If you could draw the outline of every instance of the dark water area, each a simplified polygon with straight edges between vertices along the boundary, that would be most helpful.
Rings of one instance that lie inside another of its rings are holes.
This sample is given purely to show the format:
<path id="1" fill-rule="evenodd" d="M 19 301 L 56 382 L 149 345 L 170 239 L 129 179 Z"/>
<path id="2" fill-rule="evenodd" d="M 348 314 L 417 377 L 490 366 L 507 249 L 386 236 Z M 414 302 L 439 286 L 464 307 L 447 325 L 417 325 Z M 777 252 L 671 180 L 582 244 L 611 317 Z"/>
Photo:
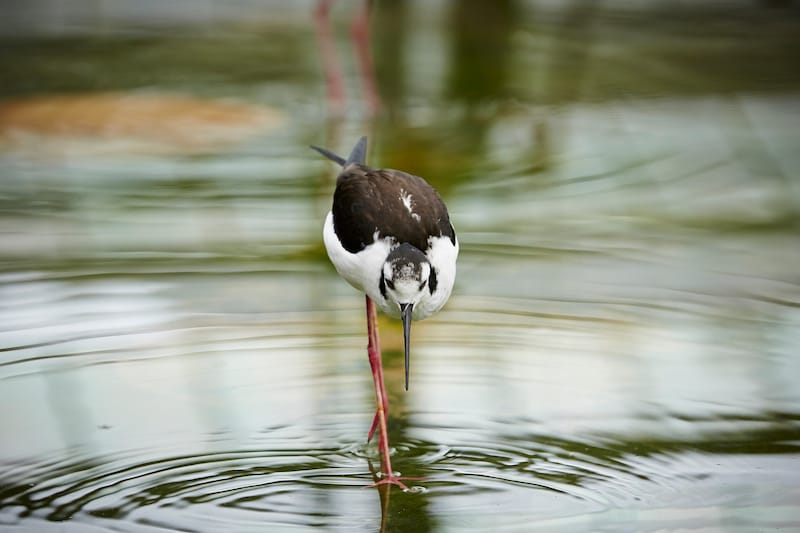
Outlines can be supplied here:
<path id="1" fill-rule="evenodd" d="M 374 2 L 370 21 L 374 95 L 349 32 L 360 3 L 333 3 L 327 39 L 313 16 L 317 2 L 236 2 L 102 3 L 7 2 L 0 28 L 0 527 L 7 532 L 303 531 L 792 531 L 800 527 L 800 114 L 800 12 L 794 2 L 604 3 L 530 1 Z M 454 296 L 437 316 L 414 324 L 411 389 L 404 392 L 401 323 L 381 316 L 394 469 L 419 479 L 408 492 L 370 488 L 380 456 L 365 440 L 374 410 L 362 297 L 337 276 L 325 253 L 321 232 L 336 173 L 308 144 L 346 152 L 360 135 L 370 136 L 369 162 L 422 175 L 442 193 L 461 241 Z M 343 99 L 327 98 L 324 58 L 334 57 L 343 76 Z"/>

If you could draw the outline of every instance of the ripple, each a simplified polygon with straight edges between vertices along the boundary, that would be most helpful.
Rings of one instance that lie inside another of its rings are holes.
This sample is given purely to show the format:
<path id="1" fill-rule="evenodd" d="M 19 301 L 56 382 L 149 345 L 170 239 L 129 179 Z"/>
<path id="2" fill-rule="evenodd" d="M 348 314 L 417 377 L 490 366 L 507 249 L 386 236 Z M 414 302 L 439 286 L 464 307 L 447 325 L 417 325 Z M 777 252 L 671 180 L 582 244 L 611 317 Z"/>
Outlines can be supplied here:
<path id="1" fill-rule="evenodd" d="M 285 498 L 288 493 L 300 494 L 329 487 L 354 488 L 363 486 L 364 467 L 356 468 L 340 464 L 334 469 L 329 458 L 343 455 L 337 450 L 320 450 L 288 449 L 279 451 L 269 450 L 225 451 L 194 455 L 153 457 L 146 461 L 140 454 L 123 457 L 74 456 L 60 461 L 18 467 L 4 473 L 0 501 L 5 509 L 16 509 L 16 520 L 35 518 L 50 521 L 105 519 L 139 522 L 139 515 L 149 515 L 154 509 L 167 510 L 173 508 L 172 519 L 181 518 L 183 510 L 191 507 L 195 515 L 206 506 L 238 510 L 243 512 L 256 511 L 269 515 L 277 513 L 291 513 L 296 519 L 307 516 L 300 505 L 288 505 Z M 184 529 L 179 521 L 169 525 L 170 529 Z M 8 524 L 13 520 L 6 511 L 4 520 Z"/>
<path id="2" fill-rule="evenodd" d="M 373 479 L 378 457 L 376 447 L 363 442 L 364 419 L 342 415 L 325 417 L 310 425 L 299 423 L 265 427 L 243 441 L 232 432 L 220 432 L 198 449 L 197 443 L 168 440 L 157 446 L 100 454 L 81 448 L 0 465 L 0 523 L 7 526 L 62 523 L 82 524 L 102 530 L 133 531 L 148 527 L 179 531 L 214 531 L 221 527 L 247 530 L 268 527 L 333 527 L 360 522 L 375 524 L 382 512 L 375 490 L 365 490 Z M 766 487 L 778 477 L 786 500 L 800 495 L 800 486 L 793 476 L 779 474 L 794 466 L 800 450 L 800 417 L 795 413 L 773 413 L 754 420 L 748 415 L 722 417 L 730 422 L 748 419 L 761 427 L 732 426 L 722 443 L 719 428 L 693 439 L 641 438 L 626 440 L 617 435 L 566 435 L 532 420 L 504 418 L 467 421 L 429 427 L 398 416 L 393 419 L 393 465 L 406 476 L 418 477 L 410 492 L 393 495 L 394 506 L 435 505 L 450 524 L 459 524 L 459 517 L 485 517 L 501 513 L 506 527 L 517 528 L 533 517 L 550 520 L 609 512 L 619 508 L 647 510 L 667 506 L 690 508 L 696 504 L 691 491 L 703 489 L 707 504 L 730 505 L 743 481 Z M 410 432 L 439 435 L 435 440 L 410 437 Z M 716 490 L 720 483 L 733 482 L 737 490 Z M 719 419 L 691 420 L 695 424 L 715 424 Z M 479 529 L 479 522 L 464 524 L 466 529 Z M 530 432 L 537 425 L 542 431 Z"/>
<path id="3" fill-rule="evenodd" d="M 695 490 L 725 508 L 753 501 L 737 479 L 751 479 L 764 490 L 777 478 L 784 495 L 765 500 L 771 506 L 800 493 L 796 481 L 779 473 L 794 468 L 800 455 L 796 387 L 792 380 L 798 318 L 791 283 L 750 281 L 766 291 L 735 300 L 757 306 L 764 294 L 785 291 L 781 300 L 742 314 L 726 292 L 627 288 L 618 295 L 538 291 L 538 287 L 487 295 L 469 284 L 445 315 L 415 326 L 413 391 L 401 393 L 402 345 L 395 322 L 382 329 L 387 380 L 392 401 L 390 424 L 393 469 L 415 479 L 409 493 L 395 492 L 385 512 L 379 491 L 368 489 L 379 462 L 375 446 L 363 442 L 371 416 L 372 394 L 364 350 L 361 300 L 339 290 L 332 275 L 320 283 L 310 268 L 304 273 L 273 272 L 263 280 L 241 273 L 199 273 L 189 279 L 164 272 L 142 279 L 131 273 L 61 279 L 7 277 L 8 325 L 2 370 L 4 406 L 24 402 L 30 422 L 6 410 L 5 458 L 0 466 L 0 525 L 41 529 L 65 523 L 100 531 L 203 531 L 307 528 L 376 529 L 384 513 L 429 510 L 452 528 L 485 531 L 488 518 L 500 516 L 498 528 L 525 530 L 531 520 L 558 521 L 611 514 L 620 508 L 642 513 L 666 507 L 696 511 Z M 294 304 L 287 310 L 249 298 L 251 292 L 275 293 L 279 289 Z M 332 310 L 315 302 L 306 287 L 319 282 Z M 753 386 L 752 373 L 758 373 L 769 392 Z"/>

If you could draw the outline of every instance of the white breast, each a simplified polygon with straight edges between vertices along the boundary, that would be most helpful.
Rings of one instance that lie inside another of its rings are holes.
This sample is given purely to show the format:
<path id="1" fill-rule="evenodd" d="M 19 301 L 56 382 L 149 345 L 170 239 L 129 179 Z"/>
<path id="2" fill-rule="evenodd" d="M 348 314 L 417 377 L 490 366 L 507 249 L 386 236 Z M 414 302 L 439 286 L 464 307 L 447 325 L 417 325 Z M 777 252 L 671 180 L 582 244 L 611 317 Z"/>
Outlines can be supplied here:
<path id="1" fill-rule="evenodd" d="M 437 275 L 437 287 L 432 295 L 428 290 L 414 309 L 413 318 L 419 320 L 426 318 L 437 312 L 442 308 L 449 298 L 453 288 L 456 276 L 456 262 L 459 250 L 459 244 L 456 237 L 455 244 L 447 237 L 430 237 L 429 242 L 429 249 L 426 254 L 429 261 L 436 271 Z"/>
<path id="2" fill-rule="evenodd" d="M 384 313 L 396 318 L 400 318 L 400 312 L 396 303 L 386 300 L 380 292 L 379 283 L 381 270 L 393 244 L 391 238 L 378 239 L 377 231 L 374 242 L 355 254 L 348 251 L 341 244 L 333 228 L 333 215 L 330 211 L 325 220 L 323 231 L 323 238 L 328 256 L 339 274 L 355 288 L 367 294 Z M 432 237 L 429 241 L 429 249 L 426 256 L 437 272 L 437 287 L 433 294 L 425 290 L 423 297 L 414 307 L 413 316 L 414 320 L 422 320 L 437 312 L 448 300 L 454 284 L 456 273 L 456 261 L 459 249 L 458 240 L 454 245 L 448 237 Z"/>
<path id="3" fill-rule="evenodd" d="M 382 266 L 390 251 L 390 244 L 388 239 L 378 240 L 357 253 L 351 253 L 344 248 L 335 233 L 333 226 L 333 215 L 330 211 L 325 220 L 323 231 L 323 238 L 327 253 L 331 261 L 340 275 L 355 288 L 366 293 L 379 305 L 382 299 L 378 285 Z"/>

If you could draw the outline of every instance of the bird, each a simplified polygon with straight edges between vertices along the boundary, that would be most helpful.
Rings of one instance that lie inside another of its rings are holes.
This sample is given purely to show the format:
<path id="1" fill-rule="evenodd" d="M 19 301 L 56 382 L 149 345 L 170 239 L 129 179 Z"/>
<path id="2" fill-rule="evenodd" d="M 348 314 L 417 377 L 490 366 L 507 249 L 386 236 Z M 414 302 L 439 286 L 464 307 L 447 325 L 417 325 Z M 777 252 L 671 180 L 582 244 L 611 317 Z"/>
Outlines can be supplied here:
<path id="1" fill-rule="evenodd" d="M 442 308 L 450 297 L 455 281 L 459 243 L 446 206 L 437 191 L 421 177 L 398 170 L 373 168 L 366 164 L 367 140 L 366 136 L 359 139 L 347 158 L 312 144 L 313 149 L 342 167 L 337 179 L 331 209 L 325 218 L 323 229 L 323 240 L 328 256 L 340 276 L 356 289 L 366 294 L 366 306 L 368 337 L 368 353 L 376 395 L 376 411 L 367 439 L 369 443 L 377 428 L 380 432 L 378 448 L 381 455 L 382 473 L 375 485 L 392 484 L 408 491 L 403 479 L 391 469 L 387 429 L 388 403 L 384 381 L 377 325 L 377 306 L 386 314 L 402 321 L 404 343 L 405 389 L 408 390 L 410 370 L 410 333 L 412 321 L 428 318 Z"/>

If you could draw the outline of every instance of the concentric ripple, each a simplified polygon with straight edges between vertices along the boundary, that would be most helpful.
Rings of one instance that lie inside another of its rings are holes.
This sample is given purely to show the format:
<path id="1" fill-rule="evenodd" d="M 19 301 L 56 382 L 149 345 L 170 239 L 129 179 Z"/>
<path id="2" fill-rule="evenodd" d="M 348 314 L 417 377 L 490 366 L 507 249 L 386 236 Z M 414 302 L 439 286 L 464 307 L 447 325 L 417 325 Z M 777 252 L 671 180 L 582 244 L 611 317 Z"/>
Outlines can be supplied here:
<path id="1" fill-rule="evenodd" d="M 758 303 L 768 322 L 726 307 L 724 295 L 697 296 L 703 305 L 689 308 L 672 305 L 664 292 L 642 304 L 637 286 L 629 285 L 619 300 L 574 295 L 561 298 L 503 295 L 455 295 L 451 314 L 415 326 L 411 390 L 403 392 L 402 339 L 392 321 L 382 323 L 384 361 L 391 402 L 389 425 L 394 470 L 410 478 L 411 491 L 386 493 L 370 487 L 380 466 L 376 445 L 364 442 L 372 414 L 372 392 L 362 333 L 360 299 L 341 289 L 332 275 L 322 285 L 336 311 L 316 308 L 304 291 L 316 274 L 280 271 L 254 278 L 237 270 L 220 277 L 214 262 L 197 262 L 191 278 L 160 271 L 145 282 L 128 273 L 78 277 L 58 286 L 44 273 L 3 285 L 8 316 L 18 320 L 7 341 L 2 370 L 7 427 L 2 443 L 5 459 L 0 466 L 0 523 L 10 531 L 55 530 L 65 524 L 91 531 L 249 531 L 318 528 L 368 531 L 412 517 L 449 529 L 482 531 L 490 527 L 550 531 L 590 528 L 595 521 L 624 524 L 634 512 L 654 528 L 680 527 L 687 513 L 712 528 L 720 522 L 705 503 L 731 509 L 741 501 L 772 511 L 779 526 L 800 518 L 790 505 L 800 494 L 796 476 L 800 421 L 793 407 L 798 395 L 791 379 L 796 308 L 779 303 Z M 297 303 L 292 313 L 275 313 L 268 304 L 211 313 L 205 297 L 273 290 L 278 283 Z M 118 329 L 115 307 L 90 302 L 127 301 L 121 310 L 139 330 Z M 756 358 L 751 355 L 765 340 L 746 332 L 768 326 L 772 352 Z M 743 368 L 773 385 L 767 395 L 754 388 Z M 64 336 L 79 316 L 86 334 Z M 13 402 L 25 402 L 27 419 L 12 414 Z M 779 285 L 752 283 L 753 289 L 769 295 Z M 206 291 L 199 297 L 189 289 L 199 283 Z M 750 518 L 735 517 L 734 523 L 754 524 Z"/>
<path id="2" fill-rule="evenodd" d="M 203 453 L 183 454 L 192 444 L 169 449 L 130 450 L 109 455 L 94 455 L 76 450 L 58 459 L 32 459 L 4 466 L 0 474 L 0 522 L 11 529 L 38 524 L 45 530 L 65 521 L 110 531 L 148 531 L 148 527 L 182 531 L 211 531 L 223 526 L 247 531 L 261 527 L 333 527 L 360 522 L 367 531 L 381 519 L 380 497 L 369 487 L 378 461 L 375 447 L 337 439 L 336 433 L 353 427 L 349 417 L 334 417 L 315 427 L 275 427 L 262 430 L 241 449 L 230 448 L 232 435 L 218 435 Z M 502 428 L 524 427 L 523 421 L 500 420 L 483 423 L 483 431 L 473 426 L 431 428 L 447 435 L 451 444 L 413 439 L 397 439 L 393 452 L 395 467 L 404 475 L 422 479 L 410 482 L 414 490 L 393 497 L 394 505 L 432 507 L 450 526 L 479 531 L 494 512 L 502 515 L 505 527 L 517 528 L 535 516 L 540 523 L 559 528 L 580 516 L 586 517 L 619 509 L 685 508 L 694 506 L 692 493 L 700 490 L 708 503 L 726 504 L 732 492 L 772 485 L 786 505 L 800 494 L 800 485 L 787 469 L 796 466 L 800 428 L 796 419 L 782 431 L 740 433 L 730 438 L 753 443 L 751 451 L 720 455 L 721 442 L 701 438 L 691 442 L 665 439 L 626 442 L 600 436 L 584 441 L 522 431 L 502 434 Z M 314 446 L 309 434 L 335 446 Z M 777 423 L 777 415 L 759 421 L 765 426 Z M 715 489 L 719 482 L 733 484 L 723 493 Z M 422 424 L 415 431 L 426 432 Z"/>

